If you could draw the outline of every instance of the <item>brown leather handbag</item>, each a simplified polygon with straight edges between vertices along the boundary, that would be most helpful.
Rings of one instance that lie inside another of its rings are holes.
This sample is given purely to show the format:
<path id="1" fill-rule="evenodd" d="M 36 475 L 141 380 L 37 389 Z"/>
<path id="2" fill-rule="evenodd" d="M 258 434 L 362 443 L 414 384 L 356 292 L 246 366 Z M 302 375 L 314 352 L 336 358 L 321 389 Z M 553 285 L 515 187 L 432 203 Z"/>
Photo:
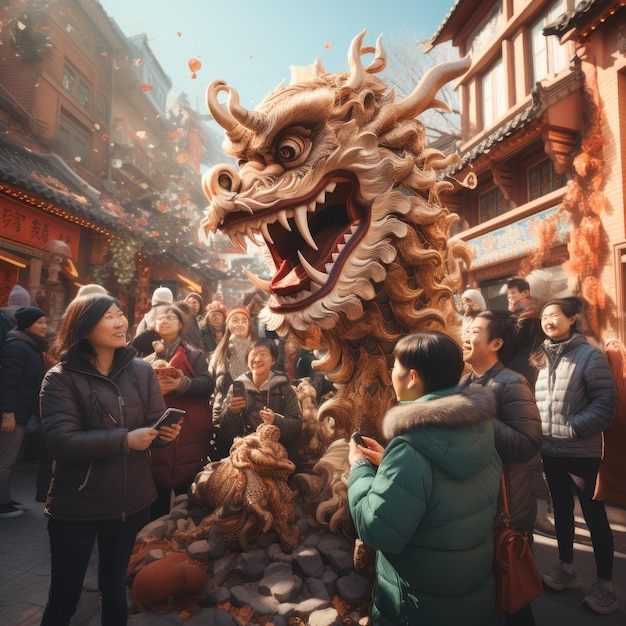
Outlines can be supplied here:
<path id="1" fill-rule="evenodd" d="M 494 568 L 497 586 L 497 609 L 507 614 L 516 613 L 544 593 L 543 585 L 535 563 L 534 557 L 526 535 L 510 528 L 510 516 L 504 474 L 501 474 L 501 487 L 503 507 L 503 513 L 502 518 L 506 528 L 494 532 Z"/>

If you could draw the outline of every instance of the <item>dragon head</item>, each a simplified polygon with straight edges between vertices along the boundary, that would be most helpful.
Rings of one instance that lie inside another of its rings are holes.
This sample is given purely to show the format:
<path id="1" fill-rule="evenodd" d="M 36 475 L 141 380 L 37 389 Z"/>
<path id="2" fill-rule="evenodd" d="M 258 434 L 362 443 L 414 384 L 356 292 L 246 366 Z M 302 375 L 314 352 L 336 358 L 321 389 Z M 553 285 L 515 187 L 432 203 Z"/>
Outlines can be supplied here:
<path id="1" fill-rule="evenodd" d="M 406 237 L 409 230 L 436 219 L 442 209 L 433 210 L 431 201 L 445 183 L 437 182 L 437 173 L 457 157 L 444 157 L 440 152 L 426 148 L 424 126 L 416 117 L 427 108 L 447 106 L 434 98 L 441 86 L 468 70 L 469 58 L 435 66 L 425 74 L 412 93 L 401 101 L 376 74 L 385 68 L 386 56 L 379 37 L 375 47 L 362 47 L 365 31 L 353 39 L 348 56 L 350 73 L 327 74 L 318 59 L 310 68 L 292 68 L 292 84 L 275 89 L 252 111 L 240 106 L 238 93 L 221 80 L 212 81 L 207 90 L 207 104 L 212 116 L 226 131 L 225 151 L 238 160 L 239 168 L 226 164 L 215 166 L 203 177 L 203 188 L 211 204 L 202 225 L 206 233 L 222 230 L 245 253 L 245 238 L 268 249 L 275 271 L 269 281 L 248 277 L 270 296 L 262 317 L 270 329 L 304 331 L 313 324 L 325 329 L 333 328 L 342 313 L 349 322 L 363 315 L 363 303 L 374 299 L 398 253 L 397 241 Z M 361 56 L 374 53 L 372 64 L 364 68 Z M 228 101 L 221 105 L 217 96 L 226 92 Z M 430 245 L 420 237 L 423 247 Z"/>

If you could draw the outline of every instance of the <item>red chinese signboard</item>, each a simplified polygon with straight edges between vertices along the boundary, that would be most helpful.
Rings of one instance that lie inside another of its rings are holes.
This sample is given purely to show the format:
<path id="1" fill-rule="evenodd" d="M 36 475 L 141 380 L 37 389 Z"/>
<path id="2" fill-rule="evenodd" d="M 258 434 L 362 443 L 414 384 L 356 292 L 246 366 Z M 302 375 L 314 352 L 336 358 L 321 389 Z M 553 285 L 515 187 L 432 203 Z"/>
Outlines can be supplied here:
<path id="1" fill-rule="evenodd" d="M 25 205 L 4 198 L 0 202 L 0 237 L 21 243 L 37 249 L 45 250 L 49 241 L 58 240 L 65 242 L 70 248 L 72 260 L 76 260 L 78 251 L 80 232 L 80 227 L 63 220 L 58 219 L 48 214 Z"/>

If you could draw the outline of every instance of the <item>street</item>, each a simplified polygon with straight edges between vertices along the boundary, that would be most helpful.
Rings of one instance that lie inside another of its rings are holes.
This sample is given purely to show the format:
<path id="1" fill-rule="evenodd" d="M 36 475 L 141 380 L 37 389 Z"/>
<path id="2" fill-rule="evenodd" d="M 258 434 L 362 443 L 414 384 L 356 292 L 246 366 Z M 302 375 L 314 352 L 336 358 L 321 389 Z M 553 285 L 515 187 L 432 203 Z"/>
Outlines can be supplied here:
<path id="1" fill-rule="evenodd" d="M 39 624 L 46 601 L 49 582 L 49 556 L 46 520 L 41 512 L 44 505 L 35 501 L 36 463 L 20 461 L 16 467 L 12 485 L 12 497 L 28 508 L 22 517 L 0 520 L 0 617 L 4 626 L 35 626 Z M 614 580 L 621 606 L 614 614 L 607 616 L 596 615 L 582 605 L 582 598 L 595 580 L 595 569 L 588 531 L 578 513 L 575 552 L 575 565 L 584 589 L 555 592 L 548 590 L 533 605 L 537 626 L 553 626 L 558 623 L 574 626 L 624 626 L 626 622 L 626 510 L 609 507 L 609 515 L 615 538 L 615 557 Z M 100 626 L 97 594 L 95 590 L 95 568 L 91 564 L 85 580 L 85 587 L 78 610 L 71 623 L 76 626 Z M 556 540 L 535 534 L 535 556 L 540 573 L 551 569 L 556 561 Z M 164 614 L 141 614 L 141 625 L 185 623 L 174 613 Z M 129 626 L 136 620 L 131 616 Z"/>

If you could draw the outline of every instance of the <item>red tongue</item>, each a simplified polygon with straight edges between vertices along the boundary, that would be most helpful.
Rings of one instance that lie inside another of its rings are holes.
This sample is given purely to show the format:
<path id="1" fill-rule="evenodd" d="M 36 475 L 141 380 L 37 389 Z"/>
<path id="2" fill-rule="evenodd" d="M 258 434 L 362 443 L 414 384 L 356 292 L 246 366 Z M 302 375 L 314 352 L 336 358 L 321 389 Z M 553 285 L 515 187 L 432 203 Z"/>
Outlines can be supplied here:
<path id="1" fill-rule="evenodd" d="M 287 290 L 291 292 L 298 291 L 302 288 L 302 283 L 304 279 L 304 273 L 301 266 L 294 268 L 292 268 L 290 264 L 288 266 L 287 260 L 283 260 L 280 267 L 270 282 L 272 290 L 277 291 L 277 292 Z"/>

